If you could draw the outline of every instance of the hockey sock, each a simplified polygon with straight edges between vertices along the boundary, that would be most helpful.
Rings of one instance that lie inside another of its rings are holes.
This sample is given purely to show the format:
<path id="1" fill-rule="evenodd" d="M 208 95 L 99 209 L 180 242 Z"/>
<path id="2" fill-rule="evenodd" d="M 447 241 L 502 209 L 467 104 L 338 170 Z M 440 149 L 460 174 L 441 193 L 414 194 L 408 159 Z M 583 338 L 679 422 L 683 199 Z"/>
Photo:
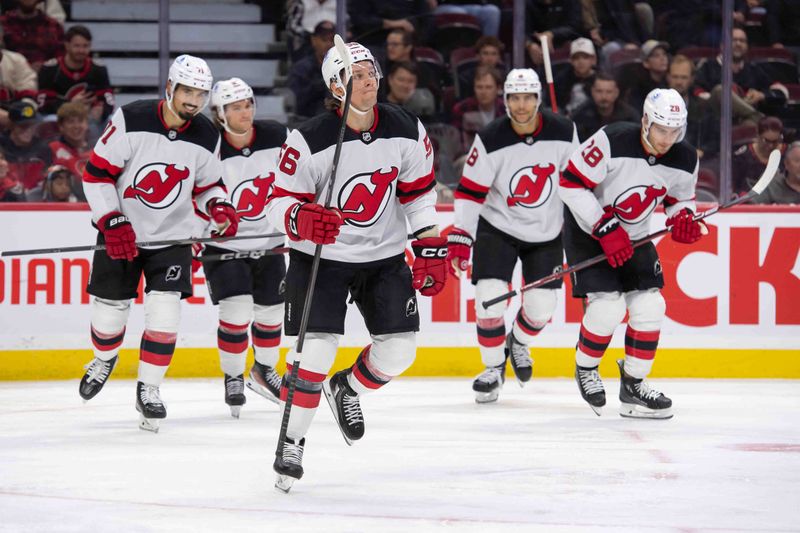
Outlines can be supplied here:
<path id="1" fill-rule="evenodd" d="M 140 360 L 138 374 L 138 381 L 150 385 L 159 386 L 161 383 L 171 361 L 174 352 L 177 334 L 149 330 L 145 330 L 142 337 L 140 348 Z"/>
<path id="2" fill-rule="evenodd" d="M 303 438 L 306 434 L 319 404 L 322 388 L 322 384 L 327 375 L 306 370 L 301 367 L 298 370 L 287 431 L 287 437 L 294 439 Z M 287 363 L 281 389 L 280 399 L 284 406 L 288 395 L 288 380 L 292 370 L 292 364 Z"/>
<path id="3" fill-rule="evenodd" d="M 655 355 L 660 334 L 660 330 L 652 331 L 639 331 L 635 329 L 629 324 L 626 331 L 625 342 L 625 363 L 624 367 L 625 373 L 632 377 L 639 379 L 643 379 L 650 373 Z"/>
<path id="4" fill-rule="evenodd" d="M 578 366 L 589 368 L 596 368 L 605 352 L 612 338 L 612 335 L 605 336 L 595 334 L 589 331 L 583 323 L 581 326 L 578 345 L 576 353 L 576 362 Z"/>
<path id="5" fill-rule="evenodd" d="M 505 360 L 504 347 L 506 332 L 504 318 L 501 317 L 497 318 L 489 318 L 477 319 L 476 326 L 479 346 L 483 363 L 487 366 L 498 366 Z"/>
<path id="6" fill-rule="evenodd" d="M 254 322 L 251 329 L 252 333 L 255 360 L 261 364 L 274 368 L 277 364 L 279 356 L 279 347 L 281 339 L 282 327 L 280 323 L 273 325 Z"/>
<path id="7" fill-rule="evenodd" d="M 93 351 L 95 357 L 104 361 L 108 361 L 112 359 L 117 355 L 124 338 L 125 328 L 117 333 L 110 334 L 98 332 L 93 325 L 91 328 L 91 335 L 93 346 Z"/>
<path id="8" fill-rule="evenodd" d="M 539 322 L 531 320 L 526 316 L 523 309 L 520 308 L 513 326 L 513 333 L 515 338 L 521 343 L 526 345 L 530 344 L 533 340 L 542 330 L 545 326 L 547 322 Z"/>
<path id="9" fill-rule="evenodd" d="M 391 380 L 391 376 L 386 375 L 377 370 L 370 360 L 371 345 L 367 345 L 362 351 L 354 364 L 351 368 L 351 372 L 347 376 L 349 386 L 358 394 L 361 394 L 376 390 L 386 384 Z"/>
<path id="10" fill-rule="evenodd" d="M 222 372 L 229 376 L 238 376 L 244 374 L 246 354 L 249 343 L 247 330 L 248 324 L 231 324 L 220 320 L 217 336 L 220 359 L 220 364 Z"/>

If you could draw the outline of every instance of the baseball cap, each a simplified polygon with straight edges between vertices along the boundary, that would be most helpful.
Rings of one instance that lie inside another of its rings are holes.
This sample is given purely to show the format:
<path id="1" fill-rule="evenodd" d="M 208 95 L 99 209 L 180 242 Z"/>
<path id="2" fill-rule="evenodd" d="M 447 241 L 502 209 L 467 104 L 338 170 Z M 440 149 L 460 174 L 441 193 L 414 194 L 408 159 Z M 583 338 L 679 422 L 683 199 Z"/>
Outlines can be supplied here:
<path id="1" fill-rule="evenodd" d="M 651 54 L 658 48 L 662 48 L 665 52 L 669 50 L 669 43 L 652 39 L 647 41 L 641 45 L 641 56 L 642 60 L 648 59 Z"/>
<path id="2" fill-rule="evenodd" d="M 9 107 L 8 113 L 9 119 L 13 124 L 29 124 L 41 122 L 41 116 L 38 114 L 36 106 L 32 103 L 24 100 L 20 100 L 12 103 Z"/>
<path id="3" fill-rule="evenodd" d="M 62 165 L 57 164 L 50 166 L 47 170 L 47 174 L 46 179 L 48 182 L 56 179 L 63 176 L 71 180 L 72 174 L 69 169 Z"/>
<path id="4" fill-rule="evenodd" d="M 335 34 L 336 30 L 335 24 L 328 20 L 323 20 L 317 24 L 314 28 L 312 35 L 317 36 L 329 36 Z"/>
<path id="5" fill-rule="evenodd" d="M 579 38 L 574 40 L 573 40 L 570 46 L 570 57 L 578 53 L 583 53 L 590 56 L 596 56 L 594 45 L 590 39 L 586 38 Z"/>

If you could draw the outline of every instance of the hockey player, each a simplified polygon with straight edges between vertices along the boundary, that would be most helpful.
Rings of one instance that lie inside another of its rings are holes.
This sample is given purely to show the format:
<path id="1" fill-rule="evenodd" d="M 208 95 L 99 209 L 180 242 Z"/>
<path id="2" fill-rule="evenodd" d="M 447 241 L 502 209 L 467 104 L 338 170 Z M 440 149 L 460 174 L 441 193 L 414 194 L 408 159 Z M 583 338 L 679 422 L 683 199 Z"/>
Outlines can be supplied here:
<path id="1" fill-rule="evenodd" d="M 283 454 L 274 463 L 279 488 L 286 490 L 303 475 L 302 458 L 306 434 L 319 403 L 324 381 L 334 361 L 340 336 L 344 331 L 348 291 L 362 313 L 372 340 L 349 369 L 338 372 L 324 386 L 325 394 L 347 443 L 362 438 L 365 428 L 359 395 L 377 390 L 407 369 L 414 361 L 419 320 L 415 289 L 430 297 L 441 291 L 446 281 L 446 242 L 435 223 L 434 156 L 426 131 L 419 120 L 395 104 L 376 104 L 381 72 L 370 51 L 356 42 L 346 45 L 352 65 L 352 98 L 330 210 L 323 205 L 344 106 L 346 78 L 343 59 L 335 47 L 330 49 L 322 64 L 322 75 L 333 97 L 331 110 L 308 121 L 290 133 L 281 154 L 276 181 L 267 209 L 270 222 L 285 229 L 292 246 L 286 282 L 285 333 L 297 336 L 316 243 L 323 246 Z M 411 271 L 405 261 L 407 222 L 416 238 L 411 244 L 416 257 Z M 292 349 L 287 356 L 287 375 L 296 357 Z M 280 399 L 285 400 L 288 391 L 284 381 Z"/>
<path id="2" fill-rule="evenodd" d="M 95 355 L 80 383 L 79 391 L 84 401 L 93 398 L 103 387 L 117 362 L 119 347 L 122 343 L 132 299 L 136 297 L 141 273 L 146 277 L 145 328 L 141 341 L 136 400 L 141 429 L 158 431 L 158 419 L 166 418 L 166 409 L 161 399 L 159 388 L 174 352 L 180 313 L 180 299 L 192 295 L 190 246 L 136 247 L 136 240 L 150 241 L 188 238 L 196 225 L 192 201 L 215 222 L 219 234 L 230 237 L 236 233 L 238 222 L 235 209 L 227 200 L 219 157 L 220 135 L 209 119 L 199 114 L 207 104 L 212 83 L 212 75 L 205 60 L 182 54 L 170 65 L 164 100 L 141 100 L 117 109 L 93 151 L 83 176 L 84 190 L 92 211 L 92 219 L 99 232 L 98 243 L 105 243 L 107 249 L 95 252 L 87 292 L 92 293 L 91 332 Z"/>
<path id="3" fill-rule="evenodd" d="M 584 142 L 573 155 L 561 178 L 559 192 L 566 205 L 564 235 L 568 264 L 574 264 L 604 252 L 608 260 L 573 274 L 573 296 L 587 299 L 577 347 L 575 378 L 583 397 L 599 416 L 605 403 L 605 393 L 597 368 L 615 329 L 628 312 L 629 316 L 625 339 L 625 359 L 617 361 L 621 376 L 620 397 L 622 416 L 642 418 L 670 418 L 672 401 L 662 393 L 650 387 L 645 379 L 651 370 L 666 306 L 660 290 L 663 286 L 662 270 L 655 246 L 650 242 L 633 250 L 631 240 L 648 236 L 650 217 L 659 203 L 664 204 L 672 239 L 681 243 L 693 243 L 701 237 L 704 226 L 693 219 L 698 163 L 695 149 L 683 140 L 686 129 L 687 110 L 682 98 L 674 89 L 655 89 L 646 96 L 641 127 L 625 122 L 606 126 Z"/>
<path id="4" fill-rule="evenodd" d="M 511 331 L 506 335 L 504 316 L 507 303 L 498 303 L 484 310 L 482 302 L 507 292 L 517 260 L 521 260 L 523 278 L 530 281 L 549 275 L 563 264 L 561 233 L 563 221 L 563 206 L 557 194 L 557 180 L 578 143 L 575 126 L 570 120 L 540 108 L 541 82 L 533 69 L 514 69 L 508 75 L 504 85 L 504 98 L 507 116 L 494 120 L 477 134 L 470 150 L 455 197 L 455 227 L 448 236 L 448 257 L 455 274 L 467 270 L 474 242 L 472 278 L 476 294 L 477 337 L 485 369 L 473 382 L 477 403 L 496 401 L 505 376 L 506 361 L 510 359 L 517 379 L 521 387 L 532 377 L 532 362 L 528 347 L 551 318 L 556 304 L 556 291 L 561 285 L 561 279 L 525 293 Z"/>
<path id="5" fill-rule="evenodd" d="M 204 263 L 204 270 L 212 302 L 219 307 L 218 343 L 221 368 L 224 374 L 225 402 L 230 406 L 232 415 L 238 419 L 240 408 L 245 403 L 244 382 L 245 359 L 249 343 L 247 327 L 251 328 L 255 362 L 250 371 L 247 387 L 278 404 L 281 377 L 275 370 L 278 361 L 283 311 L 283 297 L 278 290 L 286 271 L 283 255 L 263 255 L 264 250 L 283 245 L 284 237 L 269 238 L 225 242 L 205 248 L 204 255 L 218 255 L 235 252 L 234 258 Z M 256 235 L 278 233 L 266 218 L 266 201 L 275 178 L 278 153 L 287 136 L 287 128 L 273 121 L 254 121 L 256 106 L 252 88 L 238 77 L 214 83 L 210 102 L 213 119 L 222 134 L 220 154 L 224 172 L 224 181 L 239 218 L 238 235 Z M 205 230 L 205 237 L 216 232 L 216 224 L 210 223 Z"/>

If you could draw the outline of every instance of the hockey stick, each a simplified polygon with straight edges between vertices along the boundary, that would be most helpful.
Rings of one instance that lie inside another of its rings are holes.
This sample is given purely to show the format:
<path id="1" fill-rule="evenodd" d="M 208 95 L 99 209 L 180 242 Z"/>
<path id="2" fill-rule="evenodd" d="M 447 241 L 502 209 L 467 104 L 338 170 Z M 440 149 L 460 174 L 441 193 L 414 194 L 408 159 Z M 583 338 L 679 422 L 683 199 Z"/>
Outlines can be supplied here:
<path id="1" fill-rule="evenodd" d="M 284 407 L 277 448 L 275 453 L 277 458 L 282 458 L 284 443 L 286 437 L 300 363 L 300 358 L 302 353 L 309 320 L 311 307 L 322 250 L 322 244 L 317 244 L 316 246 L 302 312 L 292 369 L 287 384 L 287 396 Z M 340 35 L 334 35 L 334 44 L 344 64 L 343 69 L 348 77 L 343 111 L 328 184 L 325 197 L 324 208 L 329 209 L 332 198 L 334 185 L 344 137 L 346 131 L 353 85 L 353 76 L 350 61 L 350 56 Z M 283 489 L 276 484 L 276 487 L 287 492 L 289 488 Z"/>
<path id="2" fill-rule="evenodd" d="M 171 246 L 176 245 L 190 245 L 196 243 L 204 243 L 225 242 L 237 240 L 270 238 L 284 236 L 284 233 L 270 233 L 272 234 L 223 237 L 189 238 L 183 239 L 142 242 L 135 242 L 137 247 Z M 0 257 L 50 254 L 89 251 L 106 250 L 106 244 L 98 244 L 96 245 L 85 245 L 68 247 L 37 249 L 0 251 Z"/>
<path id="3" fill-rule="evenodd" d="M 552 73 L 548 40 L 547 36 L 542 36 L 540 40 L 542 48 L 543 54 L 546 82 L 548 86 L 551 103 L 551 108 L 554 113 L 558 113 L 558 109 L 557 105 Z"/>
<path id="4" fill-rule="evenodd" d="M 748 193 L 722 204 L 717 205 L 705 211 L 695 214 L 693 218 L 696 222 L 702 220 L 718 212 L 750 200 L 764 191 L 776 174 L 781 158 L 780 151 L 776 149 L 771 152 L 766 168 L 757 182 Z M 524 285 L 519 291 L 520 293 L 546 284 L 573 273 L 584 269 L 606 260 L 606 254 L 601 254 L 580 262 L 565 269 L 561 269 L 547 276 L 533 282 Z M 631 247 L 636 248 L 661 236 L 671 232 L 672 227 L 667 227 L 633 242 Z M 517 295 L 517 291 L 512 290 L 505 294 L 482 302 L 484 309 Z"/>
<path id="5" fill-rule="evenodd" d="M 279 255 L 287 253 L 290 249 L 289 247 L 278 247 L 270 249 L 264 249 L 244 251 L 232 251 L 220 254 L 208 255 L 201 255 L 194 258 L 196 260 L 203 263 L 218 261 L 224 261 L 236 259 L 258 259 L 262 257 L 274 255 Z"/>

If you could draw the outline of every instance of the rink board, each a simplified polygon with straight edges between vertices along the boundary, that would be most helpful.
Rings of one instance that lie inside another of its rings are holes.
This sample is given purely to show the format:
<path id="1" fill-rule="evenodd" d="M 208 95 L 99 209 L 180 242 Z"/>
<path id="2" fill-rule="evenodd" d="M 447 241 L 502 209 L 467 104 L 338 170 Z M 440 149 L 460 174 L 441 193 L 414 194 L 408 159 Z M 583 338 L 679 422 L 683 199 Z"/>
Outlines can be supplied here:
<path id="1" fill-rule="evenodd" d="M 694 246 L 677 245 L 668 238 L 657 242 L 666 284 L 667 316 L 663 326 L 654 375 L 676 377 L 800 377 L 800 208 L 747 206 L 709 218 L 710 234 Z M 89 298 L 83 289 L 89 274 L 91 253 L 70 253 L 0 259 L 0 379 L 60 379 L 80 376 L 84 363 L 91 358 L 89 334 L 90 311 Z M 444 292 L 434 298 L 419 297 L 421 323 L 418 357 L 408 374 L 419 376 L 463 376 L 475 374 L 481 366 L 475 338 L 473 287 L 466 279 L 449 283 Z M 0 206 L 0 249 L 9 250 L 79 245 L 95 242 L 89 211 L 80 205 L 42 209 L 40 205 Z M 194 277 L 195 295 L 184 302 L 176 353 L 169 375 L 176 377 L 219 375 L 216 347 L 217 309 L 210 304 L 201 269 Z M 582 312 L 580 300 L 566 297 L 562 289 L 552 323 L 547 326 L 534 345 L 535 376 L 569 376 Z M 356 308 L 351 305 L 336 367 L 351 365 L 360 348 L 370 341 Z M 134 377 L 138 345 L 143 327 L 142 301 L 135 303 L 128 325 L 121 365 L 114 374 Z M 604 363 L 605 374 L 614 375 L 613 359 L 622 355 L 625 327 L 618 327 Z M 439 212 L 441 228 L 452 226 L 453 210 L 443 207 Z M 515 297 L 505 315 L 509 324 L 520 304 Z M 664 213 L 656 213 L 651 227 L 655 230 L 663 225 Z M 294 339 L 284 338 L 281 346 L 288 347 Z M 518 271 L 513 285 L 521 284 Z"/>

